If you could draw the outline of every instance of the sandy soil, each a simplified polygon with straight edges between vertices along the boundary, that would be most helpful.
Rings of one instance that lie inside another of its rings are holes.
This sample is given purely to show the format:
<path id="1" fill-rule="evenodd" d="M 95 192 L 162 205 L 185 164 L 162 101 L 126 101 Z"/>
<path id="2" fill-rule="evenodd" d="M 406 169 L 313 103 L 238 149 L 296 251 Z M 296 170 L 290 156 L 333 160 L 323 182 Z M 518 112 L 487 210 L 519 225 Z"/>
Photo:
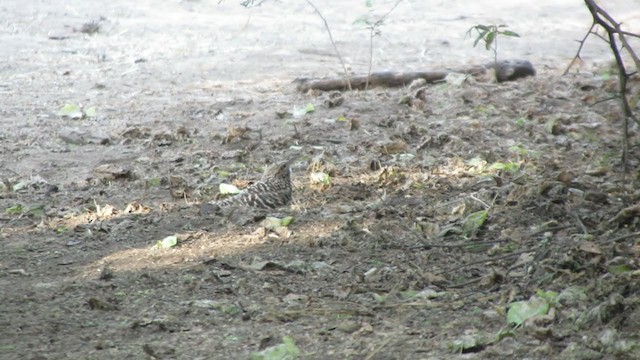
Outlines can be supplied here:
<path id="1" fill-rule="evenodd" d="M 373 70 L 416 70 L 449 68 L 487 63 L 493 56 L 463 37 L 469 26 L 503 22 L 522 37 L 501 41 L 500 57 L 529 59 L 539 72 L 536 77 L 499 85 L 473 80 L 426 85 L 417 97 L 415 89 L 377 89 L 339 94 L 345 102 L 327 107 L 328 93 L 297 93 L 292 80 L 298 77 L 335 77 L 343 73 L 320 20 L 305 2 L 269 2 L 247 10 L 234 1 L 8 1 L 0 2 L 0 243 L 0 359 L 234 359 L 271 349 L 290 337 L 304 359 L 566 358 L 570 359 L 640 358 L 639 237 L 636 126 L 631 127 L 630 172 L 625 176 L 620 162 L 622 117 L 618 102 L 606 100 L 618 89 L 607 47 L 594 37 L 583 50 L 584 63 L 561 77 L 591 21 L 581 1 L 493 2 L 440 1 L 403 1 L 388 18 L 374 42 Z M 259 177 L 266 164 L 293 158 L 294 202 L 290 208 L 266 214 L 243 208 L 223 216 L 200 214 L 198 204 L 216 198 L 220 182 L 245 186 Z M 344 6 L 317 1 L 351 73 L 366 74 L 369 60 L 369 34 L 353 21 L 370 12 L 363 1 Z M 640 32 L 640 6 L 617 0 L 605 5 L 631 31 Z M 541 303 L 550 307 L 515 329 L 507 318 L 508 309 Z M 290 225 L 273 229 L 262 221 L 263 217 L 294 217 Z M 64 104 L 81 107 L 85 117 L 60 116 Z M 375 1 L 371 15 L 383 15 L 395 1 Z M 178 245 L 163 249 L 157 242 L 174 235 Z M 92 22 L 100 26 L 94 34 L 82 30 Z M 320 173 L 328 175 L 324 184 L 310 181 Z M 312 103 L 314 112 L 300 112 Z"/>

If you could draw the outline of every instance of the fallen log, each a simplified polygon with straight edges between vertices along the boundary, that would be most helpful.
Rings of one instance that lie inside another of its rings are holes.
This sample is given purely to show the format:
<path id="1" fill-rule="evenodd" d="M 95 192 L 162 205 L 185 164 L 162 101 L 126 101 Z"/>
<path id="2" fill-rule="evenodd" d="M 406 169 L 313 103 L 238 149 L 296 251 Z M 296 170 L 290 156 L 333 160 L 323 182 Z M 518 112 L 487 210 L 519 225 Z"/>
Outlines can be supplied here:
<path id="1" fill-rule="evenodd" d="M 449 73 L 461 73 L 475 76 L 484 74 L 491 69 L 495 69 L 496 80 L 499 82 L 515 80 L 523 77 L 535 75 L 535 70 L 530 62 L 526 60 L 504 60 L 497 63 L 492 62 L 484 65 L 474 66 L 467 68 L 446 70 L 404 72 L 397 72 L 387 71 L 371 73 L 371 76 L 355 76 L 347 78 L 325 79 L 317 79 L 299 78 L 294 80 L 298 91 L 305 92 L 309 90 L 331 91 L 338 90 L 342 91 L 352 89 L 365 89 L 368 79 L 368 87 L 376 87 L 380 86 L 389 87 L 409 86 L 414 80 L 423 79 L 430 83 L 443 81 Z"/>

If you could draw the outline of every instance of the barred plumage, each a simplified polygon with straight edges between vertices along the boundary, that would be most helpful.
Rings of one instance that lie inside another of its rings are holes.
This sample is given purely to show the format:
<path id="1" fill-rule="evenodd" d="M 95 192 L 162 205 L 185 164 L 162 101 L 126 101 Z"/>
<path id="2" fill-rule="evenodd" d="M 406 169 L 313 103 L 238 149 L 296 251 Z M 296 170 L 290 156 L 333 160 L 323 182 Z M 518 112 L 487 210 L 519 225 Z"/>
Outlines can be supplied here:
<path id="1" fill-rule="evenodd" d="M 244 206 L 271 209 L 273 209 L 287 205 L 291 202 L 292 192 L 292 188 L 290 176 L 289 162 L 280 162 L 267 168 L 260 181 L 255 183 L 235 196 L 219 201 L 210 203 L 216 207 L 239 206 Z"/>

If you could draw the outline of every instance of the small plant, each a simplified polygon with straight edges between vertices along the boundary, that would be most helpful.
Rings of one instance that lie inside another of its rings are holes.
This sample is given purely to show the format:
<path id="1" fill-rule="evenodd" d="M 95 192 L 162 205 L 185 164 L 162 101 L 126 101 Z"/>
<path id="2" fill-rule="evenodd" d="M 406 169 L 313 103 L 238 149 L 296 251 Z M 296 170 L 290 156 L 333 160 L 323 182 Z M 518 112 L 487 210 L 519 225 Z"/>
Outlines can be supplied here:
<path id="1" fill-rule="evenodd" d="M 474 31 L 478 34 L 474 42 L 473 46 L 476 47 L 478 43 L 482 40 L 485 45 L 486 50 L 492 50 L 494 57 L 494 64 L 497 64 L 498 50 L 498 36 L 520 37 L 520 35 L 510 30 L 506 30 L 507 25 L 494 25 L 496 24 L 488 25 L 479 24 L 472 27 L 468 30 L 465 36 L 471 38 Z"/>
<path id="2" fill-rule="evenodd" d="M 373 59 L 373 41 L 374 37 L 380 36 L 382 32 L 381 33 L 381 28 L 384 24 L 385 19 L 389 15 L 395 10 L 402 0 L 398 0 L 392 7 L 389 11 L 382 16 L 378 18 L 374 18 L 372 15 L 373 7 L 373 0 L 366 0 L 365 6 L 369 9 L 369 14 L 362 16 L 356 20 L 353 25 L 360 24 L 364 25 L 365 29 L 369 29 L 369 38 L 370 42 L 369 47 L 369 65 L 366 83 L 365 86 L 365 91 L 367 91 L 369 84 L 369 79 L 371 75 Z"/>

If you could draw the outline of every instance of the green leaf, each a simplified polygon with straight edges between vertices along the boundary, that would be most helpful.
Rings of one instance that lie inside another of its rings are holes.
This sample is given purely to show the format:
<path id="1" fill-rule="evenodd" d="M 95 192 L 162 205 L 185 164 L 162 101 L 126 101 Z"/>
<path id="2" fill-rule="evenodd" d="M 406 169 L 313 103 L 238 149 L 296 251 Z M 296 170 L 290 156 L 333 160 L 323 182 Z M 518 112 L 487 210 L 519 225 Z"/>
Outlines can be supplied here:
<path id="1" fill-rule="evenodd" d="M 626 264 L 623 264 L 619 265 L 612 265 L 607 268 L 607 271 L 612 274 L 620 274 L 632 271 L 633 269 L 627 265 Z"/>
<path id="2" fill-rule="evenodd" d="M 338 122 L 346 122 L 348 120 L 344 115 L 340 115 L 337 119 Z"/>
<path id="3" fill-rule="evenodd" d="M 305 108 L 306 113 L 313 112 L 315 111 L 315 108 L 313 104 L 312 103 L 308 103 Z"/>
<path id="4" fill-rule="evenodd" d="M 286 227 L 287 226 L 291 223 L 292 223 L 294 218 L 291 216 L 286 216 L 288 217 L 284 217 L 281 221 L 281 225 Z"/>
<path id="5" fill-rule="evenodd" d="M 242 191 L 235 186 L 231 184 L 221 183 L 219 186 L 219 190 L 221 194 L 237 194 L 241 192 Z"/>
<path id="6" fill-rule="evenodd" d="M 559 295 L 558 293 L 554 291 L 549 291 L 539 290 L 535 292 L 537 296 L 545 300 L 549 303 L 554 305 L 557 301 Z"/>
<path id="7" fill-rule="evenodd" d="M 269 230 L 276 231 L 280 228 L 286 227 L 293 221 L 293 217 L 289 216 L 281 219 L 276 217 L 267 217 L 262 221 L 262 225 L 265 229 Z"/>
<path id="8" fill-rule="evenodd" d="M 528 301 L 519 301 L 511 304 L 507 313 L 507 320 L 509 324 L 522 325 L 526 320 L 536 316 L 547 314 L 550 307 L 549 303 L 545 299 L 535 296 Z"/>
<path id="9" fill-rule="evenodd" d="M 5 213 L 11 215 L 19 215 L 23 213 L 24 209 L 22 205 L 18 204 L 14 205 L 5 209 Z"/>
<path id="10" fill-rule="evenodd" d="M 487 35 L 488 30 L 482 30 L 484 31 L 479 31 L 478 30 L 479 34 L 475 41 L 473 46 L 476 47 L 480 40 L 484 40 L 486 33 Z"/>
<path id="11" fill-rule="evenodd" d="M 294 107 L 292 113 L 295 118 L 299 118 L 307 114 L 307 113 L 314 112 L 315 108 L 313 104 L 309 103 L 302 109 Z"/>
<path id="12" fill-rule="evenodd" d="M 520 37 L 520 35 L 512 31 L 506 30 L 502 31 L 499 33 L 506 36 L 516 37 Z"/>
<path id="13" fill-rule="evenodd" d="M 310 174 L 310 179 L 311 183 L 316 184 L 321 184 L 330 185 L 331 183 L 331 177 L 327 173 L 321 172 L 314 172 Z"/>
<path id="14" fill-rule="evenodd" d="M 485 210 L 481 210 L 483 211 L 478 211 L 471 214 L 464 219 L 463 224 L 463 228 L 464 234 L 468 236 L 478 231 L 482 226 L 485 222 L 488 216 L 488 212 Z"/>
<path id="15" fill-rule="evenodd" d="M 516 163 L 510 162 L 511 163 L 507 163 L 504 169 L 506 171 L 510 173 L 515 173 L 519 171 L 520 170 L 520 166 Z"/>
<path id="16" fill-rule="evenodd" d="M 163 239 L 158 241 L 156 245 L 158 248 L 167 249 L 176 246 L 178 242 L 178 239 L 176 235 L 171 235 L 173 236 L 168 236 Z"/>
<path id="17" fill-rule="evenodd" d="M 510 173 L 514 173 L 520 170 L 520 166 L 516 163 L 511 162 L 507 163 L 506 163 L 497 162 L 489 166 L 488 170 L 502 170 L 506 171 Z"/>
<path id="18" fill-rule="evenodd" d="M 495 39 L 496 33 L 495 31 L 488 32 L 484 40 L 485 42 L 485 46 L 486 50 L 490 50 L 491 48 L 491 46 Z"/>
<path id="19" fill-rule="evenodd" d="M 509 151 L 517 154 L 521 156 L 526 156 L 527 154 L 527 150 L 522 147 L 522 145 L 514 145 L 510 147 L 509 146 Z"/>
<path id="20" fill-rule="evenodd" d="M 268 230 L 275 230 L 280 227 L 282 227 L 282 219 L 275 217 L 266 217 L 264 221 L 263 222 L 263 226 Z"/>
<path id="21" fill-rule="evenodd" d="M 292 360 L 296 359 L 300 357 L 301 353 L 300 349 L 296 346 L 294 341 L 291 337 L 285 336 L 283 339 L 283 343 L 265 349 L 259 352 L 255 352 L 251 353 L 250 360 Z"/>
<path id="22" fill-rule="evenodd" d="M 90 107 L 84 111 L 84 115 L 89 118 L 94 118 L 97 116 L 95 107 Z"/>
<path id="23" fill-rule="evenodd" d="M 58 115 L 63 117 L 67 117 L 71 119 L 80 119 L 84 116 L 82 111 L 80 107 L 77 105 L 70 104 L 66 104 L 59 110 Z"/>

